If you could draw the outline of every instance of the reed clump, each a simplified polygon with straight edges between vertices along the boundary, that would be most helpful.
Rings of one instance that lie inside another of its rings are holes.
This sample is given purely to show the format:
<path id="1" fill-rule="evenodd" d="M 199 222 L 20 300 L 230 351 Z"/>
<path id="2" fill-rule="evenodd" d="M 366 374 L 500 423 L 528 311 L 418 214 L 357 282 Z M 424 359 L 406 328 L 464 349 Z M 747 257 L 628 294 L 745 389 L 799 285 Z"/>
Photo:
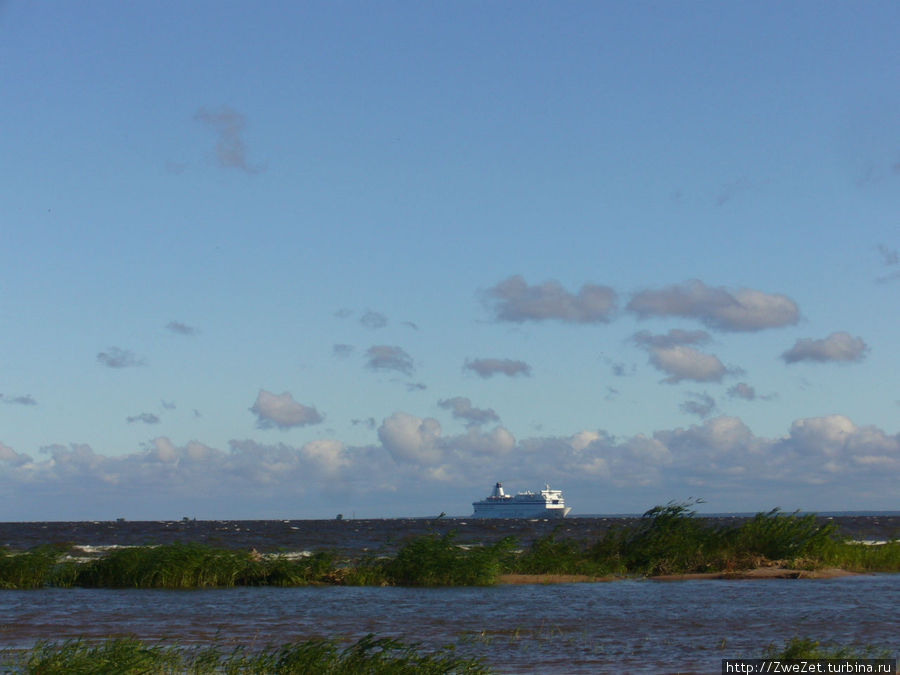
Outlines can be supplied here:
<path id="1" fill-rule="evenodd" d="M 799 637 L 795 636 L 786 641 L 784 645 L 780 647 L 769 645 L 761 658 L 783 661 L 790 659 L 887 659 L 892 658 L 890 649 L 878 648 L 868 645 L 862 648 L 826 642 L 822 642 L 806 637 Z"/>
<path id="2" fill-rule="evenodd" d="M 660 575 L 705 572 L 736 572 L 770 565 L 807 570 L 833 566 L 850 571 L 900 572 L 900 541 L 871 545 L 849 541 L 838 534 L 835 523 L 819 521 L 814 515 L 785 514 L 776 508 L 735 525 L 724 526 L 696 516 L 695 502 L 671 503 L 649 509 L 637 523 L 610 529 L 594 541 L 559 538 L 556 532 L 538 539 L 520 551 L 511 537 L 489 545 L 459 544 L 454 530 L 443 535 L 433 531 L 407 540 L 394 554 L 345 561 L 326 551 L 304 556 L 237 551 L 190 543 L 116 548 L 99 559 L 77 562 L 65 555 L 65 547 L 44 546 L 23 552 L 0 550 L 0 589 L 25 589 L 51 586 L 64 587 L 161 588 L 176 589 L 245 586 L 363 585 L 458 586 L 491 585 L 504 573 L 601 576 Z"/>
<path id="3" fill-rule="evenodd" d="M 238 647 L 227 651 L 214 646 L 196 648 L 147 643 L 135 638 L 114 638 L 95 643 L 80 639 L 56 643 L 43 641 L 28 651 L 5 650 L 1 665 L 10 671 L 38 675 L 128 675 L 166 673 L 192 673 L 199 675 L 226 673 L 291 675 L 313 673 L 327 673 L 337 675 L 355 675 L 359 673 L 401 675 L 488 675 L 491 671 L 479 660 L 456 656 L 449 651 L 423 652 L 418 645 L 410 645 L 388 638 L 379 638 L 370 634 L 344 648 L 334 640 L 315 639 L 255 650 Z"/>
<path id="4" fill-rule="evenodd" d="M 245 586 L 299 586 L 326 582 L 335 567 L 334 556 L 326 551 L 303 558 L 291 558 L 281 555 L 263 557 L 254 552 L 217 549 L 206 545 L 190 543 L 177 543 L 163 546 L 147 546 L 116 549 L 104 557 L 86 564 L 78 570 L 74 585 L 87 587 L 128 588 L 159 588 L 176 589 Z"/>
<path id="5" fill-rule="evenodd" d="M 0 589 L 32 589 L 50 586 L 67 587 L 73 585 L 76 574 L 76 563 L 63 561 L 64 552 L 61 548 L 47 545 L 20 552 L 0 549 Z"/>
<path id="6" fill-rule="evenodd" d="M 900 571 L 900 541 L 873 546 L 849 541 L 839 535 L 833 522 L 819 522 L 814 515 L 787 514 L 776 508 L 734 526 L 719 526 L 697 516 L 693 507 L 697 502 L 671 503 L 649 509 L 635 525 L 611 529 L 593 543 L 556 538 L 554 534 L 537 540 L 514 560 L 508 571 L 521 574 L 659 575 L 707 572 L 727 572 L 776 565 L 806 569 L 837 567 L 851 571 Z"/>
<path id="7" fill-rule="evenodd" d="M 407 586 L 473 586 L 494 584 L 504 568 L 515 542 L 510 537 L 488 546 L 476 546 L 465 548 L 455 543 L 455 531 L 442 535 L 432 533 L 413 538 L 401 547 L 394 558 L 384 562 L 385 579 L 389 584 Z"/>

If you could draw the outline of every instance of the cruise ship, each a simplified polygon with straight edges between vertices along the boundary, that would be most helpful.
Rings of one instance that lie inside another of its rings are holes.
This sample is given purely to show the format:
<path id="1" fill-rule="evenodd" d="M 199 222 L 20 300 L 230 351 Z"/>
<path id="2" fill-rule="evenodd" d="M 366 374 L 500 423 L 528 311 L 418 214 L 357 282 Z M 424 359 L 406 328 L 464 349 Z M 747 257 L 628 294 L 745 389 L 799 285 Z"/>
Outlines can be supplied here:
<path id="1" fill-rule="evenodd" d="M 511 495 L 505 494 L 501 483 L 497 482 L 489 496 L 473 503 L 475 517 L 508 518 L 564 518 L 571 509 L 565 505 L 561 490 L 551 489 L 548 484 L 539 493 L 528 491 Z"/>

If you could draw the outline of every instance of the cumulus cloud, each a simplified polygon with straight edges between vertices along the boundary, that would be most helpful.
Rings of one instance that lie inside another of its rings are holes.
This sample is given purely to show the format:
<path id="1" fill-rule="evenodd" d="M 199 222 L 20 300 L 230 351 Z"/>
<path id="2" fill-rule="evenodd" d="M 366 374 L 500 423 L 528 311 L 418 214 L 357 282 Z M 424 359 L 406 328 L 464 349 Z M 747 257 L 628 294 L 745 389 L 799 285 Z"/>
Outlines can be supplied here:
<path id="1" fill-rule="evenodd" d="M 121 368 L 141 366 L 145 365 L 144 359 L 138 357 L 132 351 L 113 346 L 108 348 L 106 352 L 98 352 L 97 359 L 100 364 L 110 368 Z"/>
<path id="2" fill-rule="evenodd" d="M 371 346 L 367 351 L 367 367 L 372 370 L 379 371 L 396 371 L 404 374 L 408 376 L 412 375 L 414 371 L 414 366 L 413 361 L 409 354 L 399 346 L 379 345 Z"/>
<path id="3" fill-rule="evenodd" d="M 37 406 L 37 401 L 30 395 L 11 396 L 0 394 L 0 402 L 12 405 Z"/>
<path id="4" fill-rule="evenodd" d="M 384 420 L 378 431 L 378 436 L 382 444 L 394 460 L 398 462 L 411 462 L 421 464 L 433 464 L 438 463 L 442 456 L 442 452 L 440 443 L 441 427 L 438 421 L 432 418 L 423 419 L 401 412 L 397 412 Z"/>
<path id="5" fill-rule="evenodd" d="M 897 250 L 898 249 L 888 247 L 885 243 L 879 243 L 877 247 L 882 257 L 883 263 L 887 266 L 892 266 L 900 264 L 900 255 Z"/>
<path id="6" fill-rule="evenodd" d="M 574 294 L 567 291 L 557 282 L 552 280 L 530 287 L 521 276 L 515 274 L 486 291 L 485 297 L 497 320 L 521 323 L 527 321 L 557 320 L 570 323 L 585 323 L 608 322 L 615 308 L 616 292 L 609 287 L 592 284 L 584 284 L 578 292 Z"/>
<path id="7" fill-rule="evenodd" d="M 477 426 L 489 423 L 499 422 L 499 417 L 493 409 L 486 409 L 476 408 L 472 406 L 470 399 L 463 397 L 455 397 L 447 399 L 443 399 L 438 402 L 438 406 L 451 411 L 453 418 L 464 420 L 467 426 Z"/>
<path id="8" fill-rule="evenodd" d="M 801 419 L 794 422 L 786 436 L 773 439 L 755 436 L 738 418 L 720 417 L 705 421 L 702 426 L 657 433 L 656 437 L 674 452 L 681 454 L 683 461 L 679 471 L 692 473 L 698 477 L 704 476 L 711 481 L 745 477 L 749 478 L 810 485 L 839 484 L 854 476 L 877 476 L 877 472 L 900 470 L 900 435 L 890 435 L 874 427 L 859 427 L 840 414 L 825 417 Z M 693 470 L 686 463 L 693 462 Z"/>
<path id="9" fill-rule="evenodd" d="M 387 318 L 384 314 L 370 310 L 363 314 L 359 321 L 364 326 L 368 328 L 375 329 L 382 328 L 386 326 L 388 322 Z"/>
<path id="10" fill-rule="evenodd" d="M 135 453 L 104 455 L 83 444 L 57 445 L 42 449 L 44 458 L 37 460 L 0 443 L 0 490 L 14 504 L 28 503 L 34 513 L 52 496 L 57 511 L 62 503 L 78 505 L 78 514 L 111 515 L 95 507 L 102 502 L 117 511 L 143 497 L 156 514 L 168 514 L 197 498 L 241 514 L 255 494 L 266 504 L 315 492 L 323 485 L 340 485 L 342 504 L 357 489 L 386 497 L 397 492 L 434 501 L 435 491 L 444 490 L 458 513 L 468 508 L 459 502 L 461 485 L 467 490 L 500 479 L 524 489 L 546 481 L 563 487 L 572 505 L 579 507 L 579 490 L 585 505 L 598 490 L 619 489 L 630 495 L 636 490 L 650 499 L 701 493 L 711 501 L 733 498 L 729 508 L 740 507 L 742 496 L 755 499 L 748 508 L 769 508 L 784 498 L 797 507 L 816 495 L 835 494 L 848 485 L 865 485 L 873 508 L 884 508 L 894 491 L 893 478 L 900 469 L 900 436 L 872 426 L 858 426 L 841 414 L 796 420 L 784 435 L 776 437 L 757 436 L 737 417 L 712 417 L 696 425 L 618 438 L 602 430 L 582 430 L 569 435 L 517 439 L 501 426 L 487 431 L 475 426 L 460 435 L 443 436 L 438 421 L 398 411 L 384 420 L 378 430 L 379 445 L 349 447 L 334 439 L 320 439 L 298 447 L 233 439 L 225 451 L 194 441 L 178 446 L 166 437 L 157 438 Z M 428 509 L 406 501 L 407 515 Z M 221 517 L 215 510 L 208 517 Z"/>
<path id="11" fill-rule="evenodd" d="M 12 466 L 20 466 L 31 462 L 32 458 L 28 455 L 18 453 L 11 448 L 0 442 L 0 462 L 5 462 Z"/>
<path id="12" fill-rule="evenodd" d="M 350 465 L 351 461 L 350 454 L 344 444 L 337 440 L 331 439 L 322 439 L 308 442 L 300 449 L 301 456 L 309 460 L 320 467 L 327 474 L 334 474 Z"/>
<path id="13" fill-rule="evenodd" d="M 246 126 L 246 117 L 226 105 L 214 111 L 203 108 L 199 109 L 195 115 L 195 119 L 209 128 L 217 134 L 216 147 L 216 159 L 219 166 L 225 168 L 235 168 L 250 173 L 257 173 L 261 168 L 251 166 L 248 160 L 246 146 L 243 139 L 243 133 Z"/>
<path id="14" fill-rule="evenodd" d="M 754 331 L 796 324 L 799 318 L 799 310 L 795 302 L 786 296 L 778 294 L 770 294 L 751 289 L 728 290 L 722 287 L 711 287 L 698 280 L 691 280 L 682 284 L 670 286 L 657 290 L 647 290 L 634 294 L 626 308 L 641 318 L 674 316 L 698 320 L 705 325 L 716 330 L 737 332 Z"/>
<path id="15" fill-rule="evenodd" d="M 168 323 L 166 327 L 169 331 L 179 335 L 192 336 L 197 334 L 197 329 L 182 322 L 173 320 Z"/>
<path id="16" fill-rule="evenodd" d="M 470 427 L 465 434 L 445 437 L 438 421 L 432 418 L 421 418 L 398 411 L 384 420 L 377 433 L 383 447 L 398 465 L 417 467 L 434 480 L 451 482 L 470 479 L 473 473 L 482 478 L 484 471 L 494 471 L 500 458 L 511 454 L 515 447 L 515 439 L 509 431 L 499 426 L 489 431 L 483 431 L 478 427 Z"/>
<path id="17" fill-rule="evenodd" d="M 729 183 L 722 185 L 718 193 L 715 202 L 716 206 L 720 207 L 722 206 L 750 188 L 750 185 L 746 178 L 741 177 Z"/>
<path id="18" fill-rule="evenodd" d="M 498 374 L 506 375 L 511 377 L 519 375 L 530 376 L 532 367 L 523 361 L 518 360 L 491 358 L 482 358 L 480 359 L 467 359 L 464 365 L 464 369 L 472 371 L 483 378 L 488 378 Z"/>
<path id="19" fill-rule="evenodd" d="M 257 427 L 262 429 L 277 428 L 283 429 L 320 423 L 325 418 L 313 407 L 309 407 L 296 402 L 290 393 L 286 392 L 276 395 L 261 389 L 255 403 L 250 409 L 257 417 Z"/>
<path id="20" fill-rule="evenodd" d="M 885 243 L 879 243 L 877 247 L 882 259 L 883 265 L 892 270 L 890 273 L 878 277 L 877 281 L 882 283 L 900 279 L 900 269 L 897 269 L 898 264 L 900 264 L 900 256 L 897 249 L 888 247 Z"/>
<path id="21" fill-rule="evenodd" d="M 755 400 L 757 396 L 755 389 L 746 383 L 741 382 L 734 385 L 728 389 L 727 394 L 732 398 L 739 398 L 750 401 Z"/>
<path id="22" fill-rule="evenodd" d="M 157 424 L 160 422 L 160 418 L 156 414 L 148 413 L 144 412 L 134 416 L 130 416 L 126 418 L 127 422 L 130 423 L 140 422 L 146 424 Z"/>
<path id="23" fill-rule="evenodd" d="M 689 398 L 680 404 L 680 408 L 683 412 L 697 416 L 701 418 L 708 418 L 716 409 L 716 404 L 715 399 L 705 393 L 692 392 L 688 394 Z"/>
<path id="24" fill-rule="evenodd" d="M 633 335 L 634 342 L 639 346 L 651 348 L 661 348 L 665 349 L 680 345 L 703 344 L 710 342 L 710 335 L 706 332 L 701 330 L 693 331 L 689 331 L 678 329 L 672 329 L 666 334 L 662 335 L 656 334 L 652 334 L 647 331 L 641 331 Z"/>
<path id="25" fill-rule="evenodd" d="M 354 426 L 364 426 L 369 429 L 374 430 L 377 425 L 376 418 L 370 417 L 363 419 L 352 419 L 350 423 Z"/>
<path id="26" fill-rule="evenodd" d="M 658 369 L 669 375 L 663 381 L 670 384 L 675 384 L 684 380 L 688 380 L 700 382 L 719 382 L 730 372 L 716 356 L 704 353 L 687 346 L 676 346 L 669 348 L 651 348 L 649 362 Z"/>
<path id="27" fill-rule="evenodd" d="M 334 344 L 332 350 L 333 355 L 339 358 L 347 358 L 353 353 L 355 349 L 352 345 L 346 344 Z"/>
<path id="28" fill-rule="evenodd" d="M 714 355 L 704 353 L 688 345 L 706 343 L 710 336 L 704 331 L 687 331 L 675 329 L 663 335 L 656 335 L 643 331 L 636 334 L 632 338 L 637 345 L 647 350 L 650 364 L 668 375 L 663 381 L 672 385 L 685 380 L 704 382 L 719 382 L 727 375 L 737 371 L 729 369 Z"/>
<path id="29" fill-rule="evenodd" d="M 855 338 L 845 332 L 835 332 L 825 338 L 819 340 L 808 338 L 798 339 L 792 348 L 783 353 L 781 358 L 788 364 L 804 361 L 821 362 L 858 362 L 864 359 L 868 351 L 868 345 L 859 337 Z"/>

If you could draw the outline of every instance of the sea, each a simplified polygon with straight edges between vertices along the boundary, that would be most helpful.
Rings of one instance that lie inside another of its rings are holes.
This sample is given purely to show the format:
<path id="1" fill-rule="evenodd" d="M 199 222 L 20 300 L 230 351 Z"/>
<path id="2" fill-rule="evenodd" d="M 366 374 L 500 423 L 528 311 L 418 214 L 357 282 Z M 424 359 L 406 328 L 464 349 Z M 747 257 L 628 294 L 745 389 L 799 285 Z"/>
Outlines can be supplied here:
<path id="1" fill-rule="evenodd" d="M 370 633 L 420 645 L 423 650 L 453 649 L 457 654 L 481 658 L 498 673 L 719 673 L 724 658 L 759 658 L 768 646 L 781 647 L 790 637 L 804 637 L 838 645 L 900 652 L 900 574 L 868 574 L 825 579 L 696 580 L 664 581 L 638 579 L 596 583 L 530 584 L 472 588 L 337 587 L 277 588 L 241 588 L 182 591 L 92 589 L 0 590 L 0 648 L 27 648 L 39 641 L 131 635 L 153 642 L 205 645 L 263 647 L 312 638 L 333 638 L 350 643 Z M 599 516 L 548 520 L 485 520 L 458 518 L 357 520 L 90 522 L 0 523 L 0 545 L 19 550 L 43 544 L 65 544 L 75 556 L 93 557 L 113 547 L 193 541 L 228 548 L 300 554 L 328 549 L 349 557 L 365 554 L 390 554 L 410 535 L 454 531 L 460 545 L 487 543 L 510 535 L 523 545 L 554 531 L 558 536 L 591 539 L 611 527 L 633 522 L 633 517 Z M 899 513 L 820 515 L 837 523 L 840 531 L 857 540 L 875 542 L 900 538 Z M 727 524 L 745 516 L 720 514 L 713 517 Z"/>

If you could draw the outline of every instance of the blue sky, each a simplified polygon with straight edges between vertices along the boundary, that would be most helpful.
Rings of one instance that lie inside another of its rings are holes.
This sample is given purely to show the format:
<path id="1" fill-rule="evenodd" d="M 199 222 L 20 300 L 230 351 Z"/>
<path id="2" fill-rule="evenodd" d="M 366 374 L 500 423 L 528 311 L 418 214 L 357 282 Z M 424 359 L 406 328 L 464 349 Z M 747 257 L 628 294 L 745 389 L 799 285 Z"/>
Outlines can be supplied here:
<path id="1" fill-rule="evenodd" d="M 896 47 L 897 3 L 222 3 L 0 3 L 0 201 L 0 490 L 4 519 L 209 518 L 466 515 L 497 479 L 514 492 L 548 483 L 563 490 L 574 513 L 639 512 L 659 503 L 701 496 L 709 511 L 897 509 L 900 461 L 899 318 L 900 285 L 900 51 Z"/>

